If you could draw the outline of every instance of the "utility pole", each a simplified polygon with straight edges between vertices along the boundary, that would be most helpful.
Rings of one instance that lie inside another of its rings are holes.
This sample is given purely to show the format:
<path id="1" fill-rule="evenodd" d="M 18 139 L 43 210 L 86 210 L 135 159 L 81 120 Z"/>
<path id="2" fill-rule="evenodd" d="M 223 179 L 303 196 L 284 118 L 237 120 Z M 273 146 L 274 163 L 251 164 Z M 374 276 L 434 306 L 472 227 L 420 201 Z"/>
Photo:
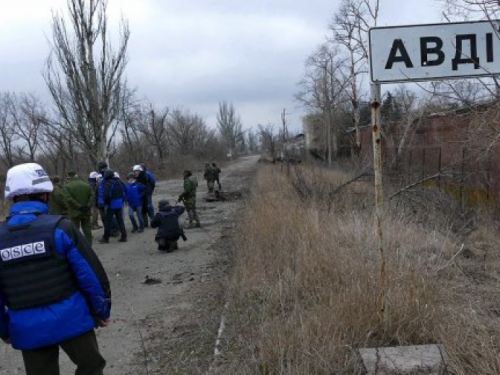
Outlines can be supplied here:
<path id="1" fill-rule="evenodd" d="M 283 154 L 282 156 L 286 164 L 287 168 L 287 174 L 291 173 L 290 172 L 289 161 L 288 152 L 286 147 L 287 135 L 287 127 L 286 112 L 286 108 L 284 108 L 281 114 L 281 118 L 283 127 L 283 135 L 282 140 Z"/>
<path id="2" fill-rule="evenodd" d="M 376 241 L 376 245 L 378 249 L 380 258 L 380 281 L 379 310 L 384 327 L 387 327 L 389 322 L 389 310 L 387 292 L 387 287 L 386 260 L 383 239 L 384 205 L 383 192 L 383 183 L 382 179 L 383 175 L 382 152 L 381 121 L 381 85 L 377 83 L 371 83 L 371 101 L 372 133 L 373 142 L 374 170 L 375 204 L 374 227 Z"/>

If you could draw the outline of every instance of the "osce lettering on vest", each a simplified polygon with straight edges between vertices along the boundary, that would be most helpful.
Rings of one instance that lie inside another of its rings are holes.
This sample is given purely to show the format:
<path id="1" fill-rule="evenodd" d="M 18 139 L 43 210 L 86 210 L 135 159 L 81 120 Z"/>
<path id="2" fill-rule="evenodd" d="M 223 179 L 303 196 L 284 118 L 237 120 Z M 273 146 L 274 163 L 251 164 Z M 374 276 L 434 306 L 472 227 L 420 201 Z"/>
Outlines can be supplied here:
<path id="1" fill-rule="evenodd" d="M 418 25 L 389 27 L 376 27 L 369 30 L 371 77 L 372 82 L 381 83 L 432 80 L 443 78 L 450 78 L 488 76 L 495 74 L 500 74 L 500 39 L 498 35 L 500 31 L 500 21 L 487 21 Z"/>
<path id="2" fill-rule="evenodd" d="M 5 248 L 0 250 L 0 257 L 3 262 L 8 262 L 21 259 L 22 258 L 39 256 L 47 252 L 44 240 L 39 242 L 28 243 L 24 244 L 15 246 L 9 248 Z"/>

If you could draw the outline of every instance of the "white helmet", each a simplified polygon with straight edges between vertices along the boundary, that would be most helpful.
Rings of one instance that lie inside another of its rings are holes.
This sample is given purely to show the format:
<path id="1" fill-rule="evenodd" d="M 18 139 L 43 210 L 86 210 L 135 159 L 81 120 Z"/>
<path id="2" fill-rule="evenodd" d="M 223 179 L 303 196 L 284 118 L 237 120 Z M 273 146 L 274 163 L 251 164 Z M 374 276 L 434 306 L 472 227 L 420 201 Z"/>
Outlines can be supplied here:
<path id="1" fill-rule="evenodd" d="M 99 175 L 99 173 L 94 171 L 90 173 L 89 178 L 90 179 L 97 179 Z"/>
<path id="2" fill-rule="evenodd" d="M 141 165 L 134 165 L 132 171 L 143 171 L 143 167 L 142 169 Z"/>
<path id="3" fill-rule="evenodd" d="M 5 190 L 5 199 L 12 199 L 16 196 L 41 193 L 49 193 L 53 191 L 53 185 L 46 171 L 38 164 L 34 163 L 25 163 L 13 167 L 8 170 L 6 179 Z"/>

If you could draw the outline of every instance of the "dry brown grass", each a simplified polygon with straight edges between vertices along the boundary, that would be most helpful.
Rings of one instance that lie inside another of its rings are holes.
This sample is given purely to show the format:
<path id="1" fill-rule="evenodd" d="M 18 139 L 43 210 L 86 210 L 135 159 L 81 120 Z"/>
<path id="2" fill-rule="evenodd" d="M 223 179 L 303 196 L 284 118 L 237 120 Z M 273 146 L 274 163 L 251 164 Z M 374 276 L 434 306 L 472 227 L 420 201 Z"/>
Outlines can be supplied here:
<path id="1" fill-rule="evenodd" d="M 355 182 L 339 192 L 335 189 L 350 179 L 343 173 L 303 168 L 289 177 L 275 166 L 264 166 L 259 170 L 252 197 L 248 200 L 239 228 L 240 235 L 234 248 L 232 273 L 229 279 L 230 334 L 227 340 L 228 360 L 219 373 L 251 374 L 364 374 L 355 349 L 366 347 L 438 343 L 444 344 L 450 356 L 449 372 L 459 374 L 500 374 L 499 344 L 500 334 L 496 325 L 500 311 L 500 298 L 492 295 L 499 286 L 500 277 L 493 265 L 500 264 L 496 250 L 489 249 L 487 263 L 473 245 L 465 244 L 473 259 L 453 255 L 460 250 L 460 241 L 449 231 L 441 231 L 442 226 L 425 225 L 419 215 L 409 216 L 405 210 L 394 209 L 388 204 L 384 230 L 384 247 L 387 253 L 387 263 L 389 322 L 384 325 L 378 310 L 379 282 L 379 262 L 373 231 L 371 186 L 366 182 Z M 480 234 L 482 247 L 493 246 Z M 482 283 L 487 281 L 488 287 L 482 288 Z"/>

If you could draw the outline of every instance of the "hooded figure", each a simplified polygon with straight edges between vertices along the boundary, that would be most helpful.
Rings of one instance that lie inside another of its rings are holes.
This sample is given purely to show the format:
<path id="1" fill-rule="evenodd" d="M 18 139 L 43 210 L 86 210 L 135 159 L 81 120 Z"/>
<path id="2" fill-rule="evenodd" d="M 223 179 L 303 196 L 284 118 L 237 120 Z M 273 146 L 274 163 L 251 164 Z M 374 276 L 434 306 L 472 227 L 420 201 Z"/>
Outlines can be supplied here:
<path id="1" fill-rule="evenodd" d="M 155 240 L 158 244 L 158 250 L 169 252 L 178 249 L 177 240 L 182 237 L 186 241 L 183 229 L 179 222 L 179 216 L 183 214 L 185 210 L 185 208 L 181 206 L 171 206 L 168 200 L 160 200 L 158 208 L 159 212 L 156 213 L 151 223 L 152 228 L 158 228 L 155 238 Z"/>

